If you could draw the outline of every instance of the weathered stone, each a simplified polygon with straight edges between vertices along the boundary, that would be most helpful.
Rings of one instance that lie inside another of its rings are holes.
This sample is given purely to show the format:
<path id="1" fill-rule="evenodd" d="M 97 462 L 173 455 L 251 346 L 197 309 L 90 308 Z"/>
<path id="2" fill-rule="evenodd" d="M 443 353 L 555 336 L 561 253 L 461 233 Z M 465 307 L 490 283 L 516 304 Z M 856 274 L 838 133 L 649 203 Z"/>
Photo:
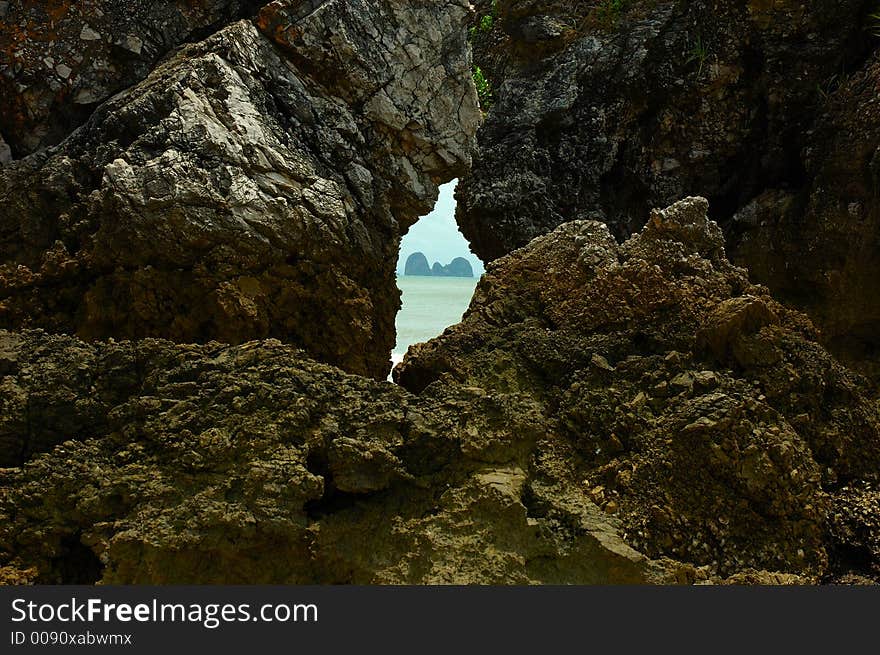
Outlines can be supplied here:
<path id="1" fill-rule="evenodd" d="M 0 165 L 6 164 L 12 161 L 12 156 L 10 148 L 1 135 L 0 136 Z"/>
<path id="2" fill-rule="evenodd" d="M 381 378 L 387 375 L 399 297 L 393 274 L 400 235 L 437 200 L 437 184 L 464 173 L 479 118 L 465 38 L 468 3 L 327 1 L 311 12 L 298 2 L 274 2 L 261 9 L 260 32 L 251 22 L 238 22 L 164 60 L 144 82 L 100 105 L 86 124 L 53 150 L 40 152 L 1 169 L 0 182 L 0 327 L 35 326 L 88 338 L 161 336 L 184 342 L 215 339 L 235 343 L 258 337 L 280 337 L 348 370 Z M 375 39 L 375 24 L 397 26 L 384 39 Z"/>
<path id="3" fill-rule="evenodd" d="M 583 495 L 567 466 L 568 446 L 553 434 L 531 398 L 452 386 L 417 398 L 395 385 L 370 381 L 306 359 L 301 351 L 272 341 L 225 345 L 184 346 L 156 340 L 90 344 L 38 332 L 0 333 L 4 357 L 28 363 L 6 377 L 29 397 L 39 395 L 46 416 L 67 415 L 67 424 L 45 425 L 55 439 L 33 444 L 50 453 L 31 453 L 22 467 L 0 469 L 0 581 L 10 584 L 30 582 L 183 583 L 634 583 L 678 581 L 680 564 L 650 560 L 624 543 L 618 524 Z M 94 420 L 91 408 L 68 401 L 90 394 L 106 419 Z"/>
<path id="4" fill-rule="evenodd" d="M 868 44 L 859 21 L 865 3 L 607 3 L 534 0 L 476 4 L 485 25 L 471 35 L 494 97 L 476 171 L 458 190 L 475 245 L 491 253 L 524 247 L 491 263 L 462 323 L 411 350 L 394 374 L 406 389 L 317 363 L 384 378 L 398 301 L 393 269 L 400 235 L 435 201 L 438 183 L 467 173 L 478 115 L 464 33 L 471 10 L 462 1 L 281 0 L 267 4 L 98 1 L 108 12 L 1 2 L 0 86 L 0 130 L 16 140 L 0 171 L 0 324 L 20 331 L 0 331 L 0 583 L 661 583 L 748 584 L 861 583 L 879 580 L 880 408 L 865 381 L 828 355 L 809 319 L 782 305 L 727 259 L 722 228 L 707 216 L 708 201 L 694 196 L 649 214 L 647 208 L 695 187 L 710 195 L 740 261 L 756 261 L 758 276 L 816 315 L 831 345 L 856 339 L 865 353 L 874 339 L 875 63 L 822 89 L 823 103 L 809 104 L 816 81 L 840 65 L 859 68 Z M 795 294 L 802 280 L 816 281 L 814 298 Z M 20 329 L 33 325 L 77 336 Z M 252 10 L 256 19 L 227 24 Z M 155 62 L 182 41 L 193 42 Z"/>
<path id="5" fill-rule="evenodd" d="M 257 0 L 207 0 L 195 3 L 178 0 L 97 0 L 88 4 L 73 2 L 36 3 L 22 0 L 0 3 L 0 80 L 0 131 L 6 134 L 17 159 L 44 147 L 56 144 L 87 119 L 95 104 L 145 78 L 163 55 L 186 41 L 219 28 L 222 24 L 253 14 L 262 3 Z M 47 58 L 53 59 L 57 78 L 51 67 L 45 68 L 37 64 Z"/>
<path id="6" fill-rule="evenodd" d="M 754 278 L 769 286 L 776 297 L 804 308 L 822 330 L 823 342 L 843 360 L 880 382 L 880 341 L 880 240 L 880 201 L 875 190 L 880 187 L 880 98 L 876 92 L 880 82 L 880 57 L 876 53 L 864 67 L 837 81 L 837 87 L 826 90 L 811 128 L 801 137 L 805 140 L 802 156 L 807 182 L 798 192 L 771 188 L 759 195 L 733 218 L 736 231 L 741 234 L 734 258 L 748 267 Z"/>
<path id="7" fill-rule="evenodd" d="M 425 393 L 451 383 L 534 396 L 571 450 L 565 461 L 584 482 L 584 492 L 623 522 L 626 544 L 655 558 L 666 557 L 705 569 L 721 579 L 754 570 L 784 572 L 801 580 L 832 579 L 850 573 L 876 575 L 877 553 L 857 561 L 842 556 L 843 543 L 828 534 L 842 484 L 876 484 L 880 452 L 880 413 L 863 379 L 845 369 L 814 341 L 818 335 L 806 317 L 779 304 L 726 259 L 719 227 L 706 218 L 706 200 L 691 197 L 651 216 L 645 229 L 617 247 L 602 222 L 569 222 L 489 266 L 461 323 L 430 342 L 413 346 L 393 374 L 409 390 Z M 850 511 L 848 534 L 871 529 Z M 584 249 L 592 253 L 585 266 Z"/>
<path id="8" fill-rule="evenodd" d="M 412 348 L 395 375 L 419 395 L 308 360 L 303 352 L 273 340 L 238 345 L 178 345 L 159 340 L 95 343 L 40 332 L 0 333 L 0 366 L 4 386 L 0 454 L 13 468 L 0 469 L 0 578 L 8 582 L 201 583 L 777 583 L 872 579 L 878 563 L 871 496 L 880 466 L 880 409 L 864 392 L 863 382 L 817 346 L 810 321 L 777 303 L 724 258 L 710 221 L 694 213 L 706 201 L 690 199 L 656 214 L 641 233 L 619 247 L 601 222 L 570 223 L 490 266 L 463 321 L 432 342 Z M 764 302 L 776 321 L 743 322 L 737 342 L 746 353 L 755 343 L 778 352 L 778 362 L 741 361 L 736 350 L 704 354 L 697 332 L 715 308 L 740 298 Z M 661 380 L 673 394 L 654 395 Z"/>
<path id="9" fill-rule="evenodd" d="M 647 211 L 695 192 L 710 198 L 716 220 L 725 230 L 732 262 L 748 267 L 755 281 L 769 286 L 774 296 L 807 311 L 821 331 L 823 343 L 850 364 L 880 379 L 880 287 L 876 150 L 880 142 L 876 40 L 869 29 L 872 8 L 859 0 L 800 2 L 687 1 L 614 3 L 513 0 L 499 4 L 491 31 L 473 33 L 475 60 L 491 84 L 494 104 L 489 109 L 472 170 L 457 188 L 459 225 L 477 254 L 486 261 L 504 255 L 569 220 L 602 218 L 621 239 L 638 229 Z M 476 2 L 479 15 L 493 12 L 489 0 Z"/>
<path id="10" fill-rule="evenodd" d="M 698 333 L 698 344 L 705 346 L 718 358 L 723 361 L 727 359 L 733 343 L 740 338 L 752 335 L 765 326 L 778 323 L 778 318 L 763 299 L 752 296 L 742 296 L 722 301 L 712 310 Z"/>

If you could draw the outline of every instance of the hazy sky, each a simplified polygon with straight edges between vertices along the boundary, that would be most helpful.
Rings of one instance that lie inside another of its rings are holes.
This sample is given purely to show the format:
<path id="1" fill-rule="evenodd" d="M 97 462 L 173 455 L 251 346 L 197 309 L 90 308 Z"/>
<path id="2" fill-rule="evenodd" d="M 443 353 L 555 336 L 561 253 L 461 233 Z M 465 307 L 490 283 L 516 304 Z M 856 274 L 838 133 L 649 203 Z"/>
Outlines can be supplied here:
<path id="1" fill-rule="evenodd" d="M 460 232 L 454 219 L 455 209 L 454 190 L 457 180 L 440 187 L 439 198 L 433 211 L 419 220 L 402 239 L 397 271 L 402 273 L 407 258 L 414 252 L 424 252 L 430 267 L 436 260 L 446 266 L 454 257 L 463 257 L 469 260 L 476 276 L 480 275 L 485 271 L 482 262 L 470 251 L 469 244 Z"/>

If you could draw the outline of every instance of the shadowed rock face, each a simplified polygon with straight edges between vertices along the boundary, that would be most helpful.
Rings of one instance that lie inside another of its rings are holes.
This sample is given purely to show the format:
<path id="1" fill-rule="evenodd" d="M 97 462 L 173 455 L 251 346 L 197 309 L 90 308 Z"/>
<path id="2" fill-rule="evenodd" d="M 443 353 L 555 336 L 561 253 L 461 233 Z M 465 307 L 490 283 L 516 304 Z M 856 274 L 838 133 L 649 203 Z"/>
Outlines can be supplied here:
<path id="1" fill-rule="evenodd" d="M 880 58 L 875 54 L 864 67 L 839 82 L 839 88 L 829 92 L 813 125 L 805 138 L 804 163 L 809 181 L 802 190 L 768 189 L 733 216 L 734 226 L 741 234 L 736 256 L 756 278 L 768 284 L 778 297 L 805 308 L 821 328 L 823 341 L 843 360 L 880 381 L 880 204 L 880 158 L 877 153 L 880 146 Z"/>
<path id="2" fill-rule="evenodd" d="M 21 467 L 0 469 L 0 581 L 140 583 L 438 583 L 806 582 L 875 577 L 880 559 L 872 517 L 880 452 L 878 407 L 863 392 L 863 380 L 840 366 L 817 344 L 808 319 L 780 305 L 726 260 L 720 228 L 706 217 L 706 200 L 690 198 L 653 214 L 643 232 L 619 246 L 601 222 L 572 222 L 491 265 L 463 322 L 430 343 L 412 348 L 396 375 L 409 390 L 341 372 L 276 341 L 186 346 L 158 340 L 86 344 L 72 337 L 0 332 L 0 361 L 8 404 L 0 430 L 0 455 Z M 36 431 L 28 427 L 34 411 L 45 418 Z M 36 409 L 13 399 L 36 397 Z"/>
<path id="3" fill-rule="evenodd" d="M 731 260 L 752 270 L 755 281 L 770 285 L 775 295 L 809 312 L 822 332 L 824 343 L 851 362 L 876 360 L 880 293 L 877 281 L 878 207 L 872 160 L 876 145 L 876 64 L 861 65 L 876 44 L 867 29 L 869 4 L 860 0 L 805 2 L 726 1 L 630 2 L 620 12 L 603 9 L 597 2 L 505 1 L 491 31 L 474 34 L 475 60 L 492 83 L 494 102 L 481 133 L 473 170 L 457 187 L 458 223 L 483 260 L 499 257 L 566 222 L 577 219 L 602 219 L 619 239 L 633 233 L 650 207 L 663 206 L 691 193 L 709 197 L 716 219 L 727 234 Z M 477 11 L 489 13 L 489 2 L 480 2 Z"/>
<path id="4" fill-rule="evenodd" d="M 253 14 L 262 3 L 256 0 L 204 0 L 197 2 L 178 0 L 98 0 L 89 3 L 54 0 L 47 2 L 12 0 L 0 4 L 0 134 L 4 134 L 15 156 L 22 157 L 42 147 L 56 144 L 86 120 L 97 104 L 146 77 L 160 58 L 182 42 L 200 39 L 224 23 Z"/>
<path id="5" fill-rule="evenodd" d="M 274 2 L 261 9 L 257 23 L 238 22 L 164 60 L 143 82 L 99 106 L 85 125 L 54 149 L 42 151 L 0 169 L 0 327 L 37 326 L 86 338 L 163 336 L 181 342 L 215 339 L 233 343 L 272 335 L 307 349 L 314 357 L 375 378 L 386 376 L 399 300 L 393 273 L 400 234 L 435 202 L 438 185 L 466 171 L 478 116 L 465 37 L 468 3 L 386 2 Z"/>
<path id="6" fill-rule="evenodd" d="M 476 38 L 477 52 L 496 93 L 474 174 L 460 186 L 461 223 L 482 255 L 501 256 L 490 265 L 461 324 L 412 349 L 394 374 L 401 387 L 367 378 L 385 376 L 399 297 L 394 278 L 400 234 L 432 207 L 439 183 L 467 173 L 479 116 L 465 36 L 471 9 L 462 1 L 279 0 L 256 9 L 243 2 L 158 3 L 102 1 L 106 15 L 87 24 L 71 3 L 0 3 L 11 20 L 0 29 L 1 119 L 17 128 L 0 141 L 0 325 L 0 368 L 0 583 L 766 583 L 880 581 L 880 409 L 866 382 L 828 354 L 809 318 L 781 304 L 727 259 L 721 226 L 707 218 L 708 201 L 694 196 L 655 212 L 635 237 L 649 206 L 698 188 L 711 196 L 740 258 L 819 319 L 828 340 L 869 351 L 875 320 L 876 62 L 810 101 L 818 79 L 864 55 L 860 2 L 631 2 L 623 12 L 600 11 L 594 2 L 503 2 L 499 28 Z M 799 297 L 802 281 L 815 282 L 814 296 Z M 254 18 L 217 26 L 252 10 Z"/>

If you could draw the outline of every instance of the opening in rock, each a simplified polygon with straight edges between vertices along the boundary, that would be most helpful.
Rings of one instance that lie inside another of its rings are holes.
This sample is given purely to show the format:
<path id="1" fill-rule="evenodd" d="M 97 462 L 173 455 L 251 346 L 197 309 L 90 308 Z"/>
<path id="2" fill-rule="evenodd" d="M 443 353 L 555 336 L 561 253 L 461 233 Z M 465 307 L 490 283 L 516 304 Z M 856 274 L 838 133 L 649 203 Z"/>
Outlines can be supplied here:
<path id="1" fill-rule="evenodd" d="M 391 359 L 396 366 L 411 345 L 427 341 L 441 334 L 448 326 L 458 323 L 469 304 L 478 281 L 484 270 L 483 262 L 471 252 L 469 244 L 459 230 L 455 220 L 455 201 L 453 193 L 457 179 L 440 187 L 439 198 L 432 212 L 419 220 L 402 239 L 397 269 L 397 284 L 402 293 L 402 306 L 396 317 L 396 342 Z"/>
<path id="2" fill-rule="evenodd" d="M 100 580 L 103 574 L 103 565 L 93 551 L 82 543 L 80 533 L 63 537 L 61 544 L 61 554 L 53 561 L 54 567 L 60 579 L 60 584 L 88 585 L 94 585 Z"/>

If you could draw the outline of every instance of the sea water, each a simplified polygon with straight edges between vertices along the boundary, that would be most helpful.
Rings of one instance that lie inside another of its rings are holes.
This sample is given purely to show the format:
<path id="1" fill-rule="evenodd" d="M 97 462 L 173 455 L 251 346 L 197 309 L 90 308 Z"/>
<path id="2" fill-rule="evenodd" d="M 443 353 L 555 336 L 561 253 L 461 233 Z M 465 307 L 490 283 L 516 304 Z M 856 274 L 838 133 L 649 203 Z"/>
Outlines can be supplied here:
<path id="1" fill-rule="evenodd" d="M 414 276 L 397 276 L 397 285 L 402 293 L 402 306 L 396 317 L 397 340 L 392 355 L 392 361 L 396 364 L 401 361 L 407 349 L 413 344 L 427 341 L 441 334 L 445 328 L 460 322 L 462 315 L 469 305 L 479 278 L 469 278 Z"/>

